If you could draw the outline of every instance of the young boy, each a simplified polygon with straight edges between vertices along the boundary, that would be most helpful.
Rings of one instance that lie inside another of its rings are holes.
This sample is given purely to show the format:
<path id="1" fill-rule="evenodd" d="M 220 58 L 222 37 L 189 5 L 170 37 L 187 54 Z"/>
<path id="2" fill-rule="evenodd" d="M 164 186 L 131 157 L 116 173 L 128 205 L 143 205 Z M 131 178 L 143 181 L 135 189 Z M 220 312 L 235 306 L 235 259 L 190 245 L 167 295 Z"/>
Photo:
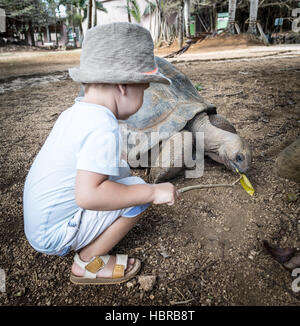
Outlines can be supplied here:
<path id="1" fill-rule="evenodd" d="M 121 255 L 111 256 L 107 253 L 130 231 L 150 204 L 173 204 L 178 196 L 176 189 L 171 183 L 165 183 L 153 185 L 147 184 L 140 178 L 130 176 L 128 164 L 120 158 L 121 147 L 119 133 L 118 120 L 125 120 L 139 110 L 143 102 L 144 90 L 148 88 L 150 82 L 170 83 L 168 79 L 159 73 L 154 59 L 152 38 L 149 32 L 140 26 L 128 23 L 115 23 L 92 28 L 86 33 L 80 61 L 80 67 L 68 70 L 72 79 L 83 84 L 85 88 L 84 98 L 77 98 L 74 105 L 61 114 L 36 158 L 27 176 L 24 189 L 24 225 L 27 238 L 33 248 L 42 253 L 65 256 L 70 250 L 76 251 L 71 274 L 71 282 L 79 284 L 110 284 L 124 282 L 136 275 L 141 265 L 140 260 Z"/>

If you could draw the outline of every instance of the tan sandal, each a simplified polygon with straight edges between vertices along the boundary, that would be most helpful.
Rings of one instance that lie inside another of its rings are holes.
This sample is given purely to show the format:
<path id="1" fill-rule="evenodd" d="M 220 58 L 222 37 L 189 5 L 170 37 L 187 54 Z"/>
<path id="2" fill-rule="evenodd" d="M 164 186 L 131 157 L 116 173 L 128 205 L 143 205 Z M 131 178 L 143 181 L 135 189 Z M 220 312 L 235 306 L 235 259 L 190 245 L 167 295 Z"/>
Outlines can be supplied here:
<path id="1" fill-rule="evenodd" d="M 101 256 L 97 256 L 89 262 L 85 262 L 81 260 L 78 254 L 76 253 L 74 260 L 85 272 L 84 276 L 76 276 L 73 274 L 71 274 L 70 279 L 72 283 L 85 285 L 94 284 L 100 285 L 107 284 L 119 284 L 127 281 L 135 276 L 139 272 L 141 265 L 140 259 L 135 259 L 135 262 L 131 270 L 125 274 L 125 271 L 127 267 L 128 255 L 123 255 L 117 254 L 114 269 L 111 278 L 98 277 L 96 276 L 98 271 L 104 268 L 104 266 L 109 262 L 110 255 Z"/>

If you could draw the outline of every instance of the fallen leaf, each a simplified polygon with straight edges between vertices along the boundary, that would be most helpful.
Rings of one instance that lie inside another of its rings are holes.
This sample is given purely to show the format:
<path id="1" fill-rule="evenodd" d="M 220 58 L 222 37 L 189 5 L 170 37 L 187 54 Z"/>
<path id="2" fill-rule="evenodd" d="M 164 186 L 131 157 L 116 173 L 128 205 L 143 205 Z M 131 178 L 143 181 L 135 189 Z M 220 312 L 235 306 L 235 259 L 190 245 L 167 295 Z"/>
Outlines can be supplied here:
<path id="1" fill-rule="evenodd" d="M 296 199 L 298 199 L 296 194 L 294 193 L 288 193 L 287 196 L 287 198 L 289 202 L 294 202 L 298 200 Z"/>

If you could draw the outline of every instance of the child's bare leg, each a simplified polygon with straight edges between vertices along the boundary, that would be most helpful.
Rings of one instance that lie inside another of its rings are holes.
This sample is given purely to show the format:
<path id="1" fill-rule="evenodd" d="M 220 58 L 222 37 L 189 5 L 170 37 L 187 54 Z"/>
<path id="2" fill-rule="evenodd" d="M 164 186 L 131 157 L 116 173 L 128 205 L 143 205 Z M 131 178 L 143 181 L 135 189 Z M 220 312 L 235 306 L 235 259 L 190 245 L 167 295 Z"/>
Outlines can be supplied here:
<path id="1" fill-rule="evenodd" d="M 101 255 L 106 255 L 127 233 L 133 228 L 140 218 L 142 214 L 132 218 L 120 217 L 108 228 L 101 234 L 92 242 L 82 249 L 79 254 L 81 260 L 86 261 L 90 261 L 94 256 Z M 107 265 L 97 273 L 97 277 L 111 277 L 113 269 L 115 262 L 115 256 L 111 256 L 111 257 Z M 82 268 L 80 267 L 74 262 L 72 266 L 72 273 L 77 276 L 83 276 L 84 272 Z M 135 261 L 133 257 L 132 259 L 128 259 L 128 265 L 126 271 L 129 271 L 132 267 Z"/>

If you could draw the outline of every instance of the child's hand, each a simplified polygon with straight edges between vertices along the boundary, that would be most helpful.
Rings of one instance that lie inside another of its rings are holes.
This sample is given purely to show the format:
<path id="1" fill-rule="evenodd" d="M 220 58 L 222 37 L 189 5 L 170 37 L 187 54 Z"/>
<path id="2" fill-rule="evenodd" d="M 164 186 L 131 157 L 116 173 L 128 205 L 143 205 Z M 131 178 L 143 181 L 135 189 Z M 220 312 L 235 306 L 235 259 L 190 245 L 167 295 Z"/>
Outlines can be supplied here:
<path id="1" fill-rule="evenodd" d="M 176 199 L 180 199 L 180 195 L 176 188 L 173 184 L 169 183 L 163 183 L 159 184 L 152 185 L 156 188 L 154 188 L 154 197 L 153 204 L 165 204 L 172 205 L 175 203 Z"/>

